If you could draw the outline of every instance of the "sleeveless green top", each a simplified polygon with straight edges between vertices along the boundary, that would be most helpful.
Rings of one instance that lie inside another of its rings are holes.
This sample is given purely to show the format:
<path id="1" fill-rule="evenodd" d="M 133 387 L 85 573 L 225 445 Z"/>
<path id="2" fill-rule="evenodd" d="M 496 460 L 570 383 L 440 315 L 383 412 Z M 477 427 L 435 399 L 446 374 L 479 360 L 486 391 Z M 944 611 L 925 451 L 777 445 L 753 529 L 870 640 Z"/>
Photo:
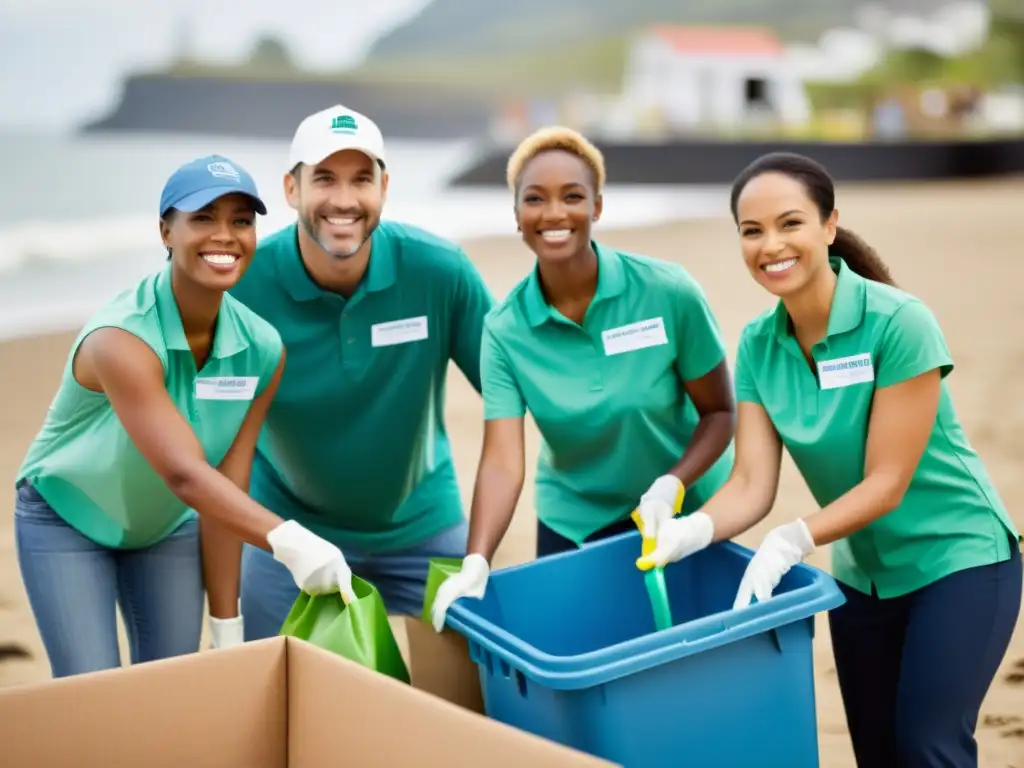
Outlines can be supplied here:
<path id="1" fill-rule="evenodd" d="M 267 322 L 226 293 L 220 310 L 211 353 L 202 370 L 197 370 L 193 354 L 188 344 L 172 290 L 169 264 L 163 270 L 143 279 L 134 287 L 118 294 L 94 315 L 77 336 L 68 355 L 60 387 L 16 477 L 30 482 L 61 518 L 84 535 L 105 547 L 129 549 L 149 546 L 163 539 L 194 514 L 170 489 L 133 444 L 105 394 L 86 389 L 75 380 L 71 364 L 82 341 L 97 328 L 117 327 L 136 335 L 154 351 L 162 363 L 168 394 L 194 431 L 211 466 L 218 466 L 234 441 L 254 398 L 261 394 L 273 376 L 283 351 L 279 333 Z"/>

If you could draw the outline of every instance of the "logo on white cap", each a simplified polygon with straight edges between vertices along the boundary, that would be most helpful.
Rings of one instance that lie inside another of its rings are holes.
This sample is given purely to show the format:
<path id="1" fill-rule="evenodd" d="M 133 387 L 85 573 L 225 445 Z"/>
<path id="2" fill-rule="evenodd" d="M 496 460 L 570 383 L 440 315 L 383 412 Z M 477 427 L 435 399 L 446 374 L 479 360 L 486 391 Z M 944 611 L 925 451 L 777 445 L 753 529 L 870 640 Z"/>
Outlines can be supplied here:
<path id="1" fill-rule="evenodd" d="M 240 175 L 236 169 L 229 163 L 225 162 L 212 162 L 206 167 L 212 176 L 220 178 L 227 178 L 237 182 L 240 180 Z"/>
<path id="2" fill-rule="evenodd" d="M 366 116 L 338 104 L 308 116 L 298 125 L 292 141 L 289 156 L 289 169 L 301 163 L 311 165 L 319 163 L 331 155 L 344 150 L 357 150 L 383 163 L 385 159 L 383 137 L 377 125 Z"/>
<path id="3" fill-rule="evenodd" d="M 342 134 L 355 135 L 358 130 L 358 123 L 353 115 L 345 114 L 336 116 L 331 120 L 331 132 L 338 134 Z"/>

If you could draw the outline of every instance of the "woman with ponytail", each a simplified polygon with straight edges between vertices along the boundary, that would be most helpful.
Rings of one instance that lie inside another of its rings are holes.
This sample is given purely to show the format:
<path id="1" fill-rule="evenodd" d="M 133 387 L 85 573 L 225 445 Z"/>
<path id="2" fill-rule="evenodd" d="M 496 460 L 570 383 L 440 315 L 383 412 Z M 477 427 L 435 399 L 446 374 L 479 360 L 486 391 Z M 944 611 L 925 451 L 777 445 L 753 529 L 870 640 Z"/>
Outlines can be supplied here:
<path id="1" fill-rule="evenodd" d="M 657 550 L 640 563 L 643 568 L 675 561 L 706 546 L 708 527 L 715 541 L 730 539 L 754 526 L 769 513 L 776 495 L 783 445 L 788 450 L 821 509 L 768 532 L 742 578 L 733 608 L 743 611 L 753 599 L 768 600 L 786 572 L 819 547 L 832 543 L 832 571 L 847 600 L 829 615 L 838 679 L 858 766 L 977 766 L 975 731 L 980 706 L 1008 645 L 1020 610 L 1022 579 L 1020 538 L 983 464 L 964 434 L 945 379 L 954 367 L 940 327 L 925 303 L 896 287 L 887 267 L 863 239 L 839 226 L 833 181 L 818 163 L 796 154 L 766 154 L 742 171 L 732 187 L 731 206 L 745 263 L 753 278 L 780 301 L 748 325 L 742 333 L 736 363 L 737 422 L 735 464 L 729 479 L 700 511 L 661 525 Z"/>

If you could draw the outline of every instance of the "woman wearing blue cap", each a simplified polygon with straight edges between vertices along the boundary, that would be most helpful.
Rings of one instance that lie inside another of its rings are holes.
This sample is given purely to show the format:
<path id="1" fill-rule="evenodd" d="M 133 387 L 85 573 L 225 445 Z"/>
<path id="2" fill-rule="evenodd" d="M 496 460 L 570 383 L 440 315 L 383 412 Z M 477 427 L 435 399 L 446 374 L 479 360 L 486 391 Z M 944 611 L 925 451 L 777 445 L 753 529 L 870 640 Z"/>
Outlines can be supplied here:
<path id="1" fill-rule="evenodd" d="M 209 598 L 214 648 L 240 643 L 243 633 L 237 607 L 241 541 L 273 551 L 303 591 L 351 593 L 351 575 L 338 549 L 294 522 L 285 522 L 248 497 L 249 474 L 256 440 L 285 363 L 281 338 L 268 323 L 226 294 L 246 271 L 256 247 L 255 216 L 267 212 L 250 175 L 225 157 L 208 156 L 183 165 L 166 181 L 160 205 L 160 233 L 168 254 L 167 266 L 114 297 L 89 320 L 72 345 L 58 391 L 16 477 L 15 533 L 19 564 L 29 599 L 55 678 L 119 666 L 114 605 L 121 605 L 133 664 L 199 650 L 205 585 Z"/>

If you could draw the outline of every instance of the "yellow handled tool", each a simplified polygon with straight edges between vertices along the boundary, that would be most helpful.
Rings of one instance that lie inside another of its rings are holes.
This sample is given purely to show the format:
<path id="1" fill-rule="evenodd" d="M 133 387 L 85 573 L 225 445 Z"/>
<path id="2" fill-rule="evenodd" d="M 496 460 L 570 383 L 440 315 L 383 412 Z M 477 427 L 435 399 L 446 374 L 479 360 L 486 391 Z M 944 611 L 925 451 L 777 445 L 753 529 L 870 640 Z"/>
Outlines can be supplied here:
<path id="1" fill-rule="evenodd" d="M 639 508 L 635 508 L 631 514 L 631 518 L 640 533 L 642 537 L 642 541 L 641 558 L 648 556 L 656 549 L 656 537 L 649 537 L 645 535 L 644 524 L 639 512 Z M 679 490 L 673 504 L 673 517 L 678 516 L 680 514 L 685 496 L 685 487 L 681 482 Z M 653 566 L 640 564 L 640 559 L 638 558 L 637 565 L 638 569 L 646 571 Z"/>

